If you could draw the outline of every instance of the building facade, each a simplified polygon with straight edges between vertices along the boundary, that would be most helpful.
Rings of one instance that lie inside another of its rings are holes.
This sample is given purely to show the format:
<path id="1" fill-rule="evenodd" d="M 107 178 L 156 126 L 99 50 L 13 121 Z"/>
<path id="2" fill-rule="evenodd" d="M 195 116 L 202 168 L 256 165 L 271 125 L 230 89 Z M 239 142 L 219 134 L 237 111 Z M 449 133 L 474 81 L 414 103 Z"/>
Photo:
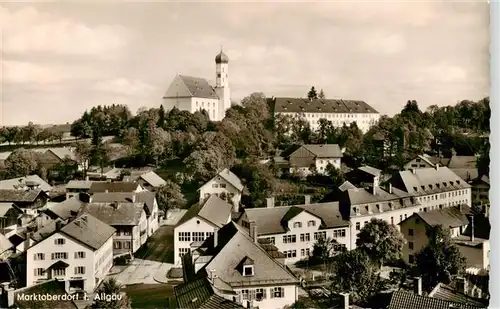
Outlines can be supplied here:
<path id="1" fill-rule="evenodd" d="M 330 164 L 337 169 L 341 170 L 341 159 L 343 155 L 339 145 L 335 144 L 314 145 L 310 144 L 308 145 L 302 145 L 289 156 L 290 166 L 290 173 L 296 173 L 298 172 L 304 175 L 311 174 L 313 170 L 320 174 L 326 174 L 328 164 Z"/>
<path id="2" fill-rule="evenodd" d="M 226 168 L 198 189 L 199 193 L 199 200 L 202 201 L 211 195 L 215 195 L 233 205 L 233 211 L 238 212 L 242 194 L 244 187 L 240 179 L 236 175 Z"/>

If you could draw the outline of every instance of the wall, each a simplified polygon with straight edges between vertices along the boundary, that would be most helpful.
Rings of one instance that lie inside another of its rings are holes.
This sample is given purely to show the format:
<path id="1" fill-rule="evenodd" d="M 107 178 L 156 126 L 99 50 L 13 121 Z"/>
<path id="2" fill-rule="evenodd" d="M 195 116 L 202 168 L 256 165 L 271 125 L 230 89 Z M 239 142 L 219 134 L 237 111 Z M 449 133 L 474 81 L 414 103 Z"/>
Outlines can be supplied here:
<path id="1" fill-rule="evenodd" d="M 193 232 L 204 232 L 204 239 L 208 238 L 207 233 L 214 233 L 214 226 L 206 221 L 198 217 L 194 217 L 179 226 L 174 229 L 174 264 L 181 265 L 182 263 L 180 256 L 180 248 L 187 249 L 191 250 L 190 243 L 194 242 L 193 237 Z M 189 241 L 180 241 L 179 236 L 181 232 L 186 232 L 190 233 Z"/>
<path id="2" fill-rule="evenodd" d="M 193 112 L 197 111 L 206 110 L 210 118 L 210 120 L 215 121 L 221 120 L 219 117 L 219 99 L 199 98 L 194 97 L 191 101 L 191 111 Z"/>
<path id="3" fill-rule="evenodd" d="M 158 208 L 158 204 L 156 198 L 154 200 L 154 204 L 153 211 L 149 218 L 148 219 L 148 236 L 150 236 L 154 234 L 158 228 L 159 227 Z"/>
<path id="4" fill-rule="evenodd" d="M 418 158 L 415 158 L 403 166 L 405 170 L 423 168 L 428 168 L 435 167 L 431 165 L 424 160 L 420 159 L 422 158 L 416 157 Z"/>
<path id="5" fill-rule="evenodd" d="M 464 189 L 447 191 L 442 193 L 422 195 L 415 198 L 421 204 L 420 211 L 424 211 L 426 209 L 431 210 L 445 207 L 454 206 L 461 204 L 465 204 L 471 206 L 472 199 L 472 195 L 471 188 Z"/>
<path id="6" fill-rule="evenodd" d="M 315 160 L 316 169 L 319 173 L 326 174 L 326 168 L 329 163 L 333 165 L 335 168 L 340 169 L 341 167 L 341 159 L 339 158 L 320 158 Z"/>
<path id="7" fill-rule="evenodd" d="M 333 126 L 337 128 L 341 128 L 345 123 L 348 127 L 351 123 L 356 122 L 358 127 L 364 134 L 368 131 L 370 127 L 376 124 L 380 118 L 379 114 L 372 113 L 368 114 L 354 113 L 355 114 L 335 113 L 289 113 L 278 112 L 276 115 L 280 114 L 290 116 L 297 118 L 301 118 L 305 120 L 309 123 L 312 130 L 317 131 L 319 127 L 319 119 L 325 119 L 331 122 Z"/>
<path id="8" fill-rule="evenodd" d="M 252 303 L 253 305 L 263 309 L 272 308 L 280 309 L 286 306 L 293 304 L 298 298 L 297 287 L 296 285 L 292 285 L 280 286 L 275 286 L 284 288 L 284 298 L 271 298 L 270 295 L 273 290 L 274 286 L 263 286 L 258 288 L 265 289 L 266 298 L 259 301 L 253 300 Z M 248 300 L 243 300 L 241 291 L 244 290 L 254 290 L 259 287 L 250 287 L 246 289 L 233 289 L 238 294 L 235 300 L 247 308 Z M 226 296 L 227 299 L 233 300 L 232 296 Z M 251 292 L 249 291 L 249 295 Z"/>
<path id="9" fill-rule="evenodd" d="M 176 107 L 180 110 L 183 111 L 194 112 L 191 108 L 192 104 L 191 103 L 191 97 L 181 97 L 179 98 L 169 98 L 163 99 L 163 104 L 165 111 L 169 111 L 170 110 L 174 108 L 172 107 Z"/>
<path id="10" fill-rule="evenodd" d="M 85 281 L 84 289 L 88 292 L 92 292 L 95 284 L 94 279 L 94 269 L 93 250 L 60 233 L 56 233 L 27 250 L 26 264 L 27 266 L 26 280 L 27 286 L 36 284 L 38 280 L 48 279 L 49 277 L 47 273 L 42 276 L 34 276 L 34 268 L 43 268 L 45 269 L 60 259 L 52 260 L 51 257 L 51 253 L 60 252 L 68 252 L 68 259 L 63 260 L 70 265 L 66 269 L 65 277 L 56 277 L 64 280 L 68 280 L 72 277 L 83 277 Z M 74 274 L 75 266 L 85 266 L 85 275 Z M 78 251 L 85 251 L 85 259 L 75 259 L 74 253 Z M 34 260 L 34 253 L 44 253 L 45 255 L 44 260 Z M 66 240 L 64 245 L 55 245 L 54 240 L 58 238 L 62 238 Z"/>
<path id="11" fill-rule="evenodd" d="M 220 176 L 216 176 L 205 184 L 199 189 L 199 197 L 200 201 L 206 197 L 212 194 L 216 194 L 217 196 L 221 197 L 221 193 L 225 193 L 227 195 L 234 195 L 231 200 L 230 203 L 234 205 L 239 205 L 241 200 L 241 192 L 236 189 L 235 187 Z M 221 184 L 226 186 L 224 188 L 221 187 Z M 217 188 L 213 187 L 217 184 Z"/>
<path id="12" fill-rule="evenodd" d="M 428 238 L 426 234 L 426 229 L 427 225 L 418 217 L 414 216 L 401 224 L 400 227 L 401 232 L 407 241 L 403 248 L 403 260 L 408 264 L 410 259 L 409 257 L 410 255 L 414 256 L 418 252 L 425 246 L 428 244 Z M 411 228 L 413 231 L 413 236 L 408 235 Z M 413 249 L 409 249 L 409 243 L 413 243 Z"/>
<path id="13" fill-rule="evenodd" d="M 473 200 L 489 200 L 489 194 L 490 186 L 484 183 L 477 183 L 479 184 L 474 184 L 472 190 L 473 190 L 472 195 L 473 193 Z"/>
<path id="14" fill-rule="evenodd" d="M 132 251 L 133 252 L 137 251 L 138 247 L 137 248 L 138 230 L 137 226 L 121 226 L 116 225 L 112 226 L 117 230 L 113 238 L 113 251 L 114 255 L 120 254 Z M 130 243 L 130 247 L 126 248 L 125 243 Z M 125 235 L 125 232 L 130 232 L 130 235 Z M 118 247 L 118 243 L 120 244 Z"/>
<path id="15" fill-rule="evenodd" d="M 110 237 L 101 248 L 94 252 L 94 266 L 95 288 L 99 285 L 101 281 L 105 279 L 106 276 L 112 267 L 113 265 L 113 237 Z"/>
<path id="16" fill-rule="evenodd" d="M 462 254 L 467 260 L 467 267 L 477 267 L 486 269 L 490 266 L 489 258 L 490 244 L 489 240 L 485 240 L 479 247 L 476 242 L 475 246 L 459 243 L 457 242 L 455 243 Z"/>

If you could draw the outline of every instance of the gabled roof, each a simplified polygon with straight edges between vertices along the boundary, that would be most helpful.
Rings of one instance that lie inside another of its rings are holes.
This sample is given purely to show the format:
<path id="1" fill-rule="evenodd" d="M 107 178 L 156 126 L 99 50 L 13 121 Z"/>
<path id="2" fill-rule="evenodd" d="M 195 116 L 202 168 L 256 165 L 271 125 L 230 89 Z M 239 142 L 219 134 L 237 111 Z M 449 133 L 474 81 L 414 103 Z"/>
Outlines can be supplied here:
<path id="1" fill-rule="evenodd" d="M 477 299 L 466 295 L 457 291 L 448 285 L 442 283 L 438 283 L 434 289 L 429 293 L 429 297 L 443 300 L 456 303 L 467 304 L 476 306 L 483 307 L 487 306 L 487 302 L 483 300 Z"/>
<path id="2" fill-rule="evenodd" d="M 87 213 L 111 226 L 133 226 L 138 225 L 143 211 L 145 207 L 145 203 L 129 203 L 113 202 L 111 203 L 91 203 L 84 205 L 80 211 L 80 214 Z"/>
<path id="3" fill-rule="evenodd" d="M 203 277 L 195 280 L 183 283 L 174 287 L 174 294 L 177 301 L 177 308 L 184 309 L 241 309 L 245 308 L 216 294 L 215 294 L 207 278 Z"/>
<path id="4" fill-rule="evenodd" d="M 466 304 L 448 301 L 436 298 L 422 296 L 406 291 L 401 290 L 393 293 L 388 309 L 450 309 L 454 308 L 459 309 L 471 309 L 488 308 L 485 306 L 477 306 Z"/>
<path id="5" fill-rule="evenodd" d="M 212 180 L 217 177 L 221 177 L 237 189 L 237 190 L 242 191 L 244 187 L 240 179 L 233 173 L 228 169 L 226 167 L 225 169 L 218 173 Z M 211 181 L 210 179 L 209 183 Z"/>
<path id="6" fill-rule="evenodd" d="M 480 183 L 484 183 L 485 184 L 490 185 L 490 179 L 487 175 L 483 175 L 480 177 L 478 177 L 475 179 L 473 181 L 474 184 Z"/>
<path id="7" fill-rule="evenodd" d="M 358 168 L 358 170 L 359 170 L 370 175 L 375 176 L 380 176 L 381 174 L 381 170 L 374 168 L 370 166 L 365 165 Z"/>
<path id="8" fill-rule="evenodd" d="M 214 225 L 218 227 L 224 226 L 231 217 L 232 205 L 221 199 L 215 195 L 210 195 L 209 197 L 198 203 L 190 207 L 186 213 L 181 219 L 177 225 L 179 226 L 191 219 L 195 217 L 200 217 Z"/>
<path id="9" fill-rule="evenodd" d="M 218 230 L 218 246 L 214 248 L 213 243 L 214 236 L 209 237 L 202 246 L 208 248 L 200 258 L 206 257 L 210 259 L 202 268 L 198 273 L 206 275 L 211 271 L 226 285 L 236 288 L 251 286 L 258 286 L 275 284 L 278 285 L 294 285 L 298 284 L 298 280 L 286 266 L 281 264 L 273 258 L 257 243 L 249 236 L 248 232 L 233 222 L 231 222 Z M 240 263 L 245 257 L 251 258 L 254 262 L 254 276 L 244 276 L 237 268 Z M 219 280 L 214 282 L 216 289 Z"/>
<path id="10" fill-rule="evenodd" d="M 479 172 L 477 168 L 450 168 L 451 172 L 452 171 L 458 176 L 462 179 L 468 182 L 471 181 L 479 176 Z"/>
<path id="11" fill-rule="evenodd" d="M 14 247 L 13 243 L 4 235 L 2 234 L 0 234 L 0 254 Z"/>
<path id="12" fill-rule="evenodd" d="M 85 203 L 81 201 L 78 197 L 73 197 L 60 203 L 56 203 L 47 208 L 45 212 L 54 214 L 55 216 L 64 220 L 74 216 L 80 209 Z"/>
<path id="13" fill-rule="evenodd" d="M 447 167 L 441 167 L 437 168 L 426 168 L 403 171 L 399 171 L 396 175 L 394 175 L 390 181 L 394 186 L 411 194 L 418 195 L 438 194 L 439 193 L 462 189 L 470 188 L 471 186 Z"/>
<path id="14" fill-rule="evenodd" d="M 4 217 L 4 216 L 13 214 L 11 210 L 13 210 L 20 216 L 21 214 L 22 216 L 23 210 L 21 209 L 13 203 L 11 202 L 1 202 L 0 205 L 0 217 Z"/>
<path id="15" fill-rule="evenodd" d="M 317 158 L 341 158 L 343 155 L 341 150 L 338 144 L 306 144 L 301 146 L 303 147 L 309 151 Z"/>
<path id="16" fill-rule="evenodd" d="M 77 158 L 73 150 L 73 149 L 65 147 L 58 147 L 56 148 L 50 148 L 45 152 L 51 152 L 55 155 L 60 159 L 62 160 L 66 158 L 67 157 L 72 160 L 76 162 Z"/>
<path id="17" fill-rule="evenodd" d="M 26 190 L 22 189 L 0 189 L 0 202 L 24 202 L 26 203 L 33 202 L 41 195 L 47 195 L 40 187 L 35 189 L 30 189 Z"/>
<path id="18" fill-rule="evenodd" d="M 97 250 L 103 246 L 109 238 L 113 236 L 116 230 L 112 227 L 107 224 L 88 214 L 83 214 L 78 217 L 61 228 L 60 232 L 61 232 L 73 238 L 90 247 L 95 250 Z"/>
<path id="19" fill-rule="evenodd" d="M 339 202 L 331 202 L 329 203 L 321 203 L 304 205 L 286 206 L 281 206 L 270 208 L 259 208 L 245 209 L 245 212 L 249 221 L 255 221 L 259 235 L 263 235 L 284 233 L 287 231 L 285 227 L 282 223 L 286 215 L 291 216 L 290 209 L 295 213 L 301 209 L 306 211 L 319 218 L 322 220 L 322 228 L 326 228 L 345 227 L 349 226 L 349 221 L 343 219 L 339 209 Z"/>
<path id="20" fill-rule="evenodd" d="M 456 156 L 452 156 L 449 162 L 448 166 L 450 169 L 457 168 L 476 168 L 477 157 L 475 156 L 462 156 L 454 155 Z"/>
<path id="21" fill-rule="evenodd" d="M 63 220 L 58 218 L 58 219 L 53 220 L 46 224 L 42 227 L 32 234 L 31 239 L 38 243 L 51 235 L 57 230 L 57 224 L 58 224 L 64 225 L 64 221 Z"/>
<path id="22" fill-rule="evenodd" d="M 375 109 L 363 101 L 347 100 L 318 99 L 310 101 L 309 99 L 297 98 L 277 97 L 274 101 L 274 112 L 287 113 L 375 113 L 379 114 Z"/>
<path id="23" fill-rule="evenodd" d="M 339 186 L 339 190 L 343 192 L 349 189 L 356 189 L 357 187 L 353 185 L 353 184 L 346 180 L 343 184 Z"/>
<path id="24" fill-rule="evenodd" d="M 94 194 L 90 200 L 94 203 L 105 203 L 118 202 L 127 203 L 134 202 L 134 196 L 136 203 L 145 203 L 148 209 L 150 215 L 154 210 L 154 204 L 156 197 L 154 192 L 146 191 L 142 191 L 140 192 L 109 192 L 111 193 L 99 192 Z"/>
<path id="25" fill-rule="evenodd" d="M 19 188 L 20 185 L 26 184 L 26 182 L 29 182 L 38 183 L 40 187 L 42 190 L 47 192 L 52 190 L 52 186 L 51 186 L 41 178 L 37 175 L 36 174 L 34 175 L 30 175 L 25 177 L 21 177 L 4 180 L 0 181 L 0 189 L 15 189 Z"/>
<path id="26" fill-rule="evenodd" d="M 219 99 L 215 91 L 206 79 L 197 77 L 182 75 L 177 75 L 187 88 L 191 95 L 191 97 L 200 98 Z M 169 98 L 164 96 L 163 98 Z"/>
<path id="27" fill-rule="evenodd" d="M 140 175 L 140 179 L 141 178 L 152 186 L 156 188 L 163 186 L 166 184 L 166 181 L 154 172 L 152 171 L 150 171 Z"/>
<path id="28" fill-rule="evenodd" d="M 425 212 L 419 212 L 415 213 L 411 216 L 405 220 L 400 223 L 401 224 L 407 220 L 414 216 L 418 216 L 422 220 L 430 226 L 442 225 L 447 228 L 453 228 L 463 226 L 469 224 L 469 220 L 466 216 L 471 213 L 470 207 L 464 205 L 462 206 L 456 206 L 448 207 L 441 209 L 437 209 Z M 459 208 L 462 207 L 462 210 Z"/>
<path id="29" fill-rule="evenodd" d="M 86 181 L 74 180 L 70 180 L 66 186 L 64 187 L 67 189 L 90 189 L 91 186 L 94 181 Z"/>
<path id="30" fill-rule="evenodd" d="M 93 182 L 90 187 L 89 193 L 94 194 L 92 193 L 103 192 L 116 192 L 133 192 L 137 190 L 140 185 L 136 183 L 132 182 Z"/>
<path id="31" fill-rule="evenodd" d="M 65 281 L 50 280 L 45 282 L 25 288 L 21 289 L 15 291 L 14 304 L 16 308 L 27 309 L 37 308 L 38 309 L 78 309 L 78 306 L 71 300 L 60 300 L 62 299 L 50 300 L 45 301 L 43 300 L 24 300 L 19 297 L 18 299 L 17 295 L 21 294 L 30 295 L 48 295 L 46 294 L 55 295 L 67 295 L 65 288 Z"/>

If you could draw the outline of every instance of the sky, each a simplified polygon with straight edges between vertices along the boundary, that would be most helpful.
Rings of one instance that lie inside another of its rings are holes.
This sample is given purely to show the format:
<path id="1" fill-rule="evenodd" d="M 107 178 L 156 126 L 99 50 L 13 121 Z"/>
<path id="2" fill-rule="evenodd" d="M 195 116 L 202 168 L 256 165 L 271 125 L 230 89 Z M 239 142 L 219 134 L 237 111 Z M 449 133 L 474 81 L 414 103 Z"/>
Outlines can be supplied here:
<path id="1" fill-rule="evenodd" d="M 441 106 L 452 105 L 463 99 L 478 100 L 489 95 L 489 8 L 486 2 L 397 1 L 263 2 L 105 2 L 64 0 L 49 3 L 33 2 L 0 4 L 1 55 L 0 86 L 0 125 L 23 125 L 29 122 L 47 124 L 71 122 L 92 106 L 114 104 L 127 104 L 133 113 L 142 107 L 159 107 L 163 95 L 176 74 L 204 77 L 212 83 L 215 79 L 215 56 L 222 46 L 229 59 L 229 81 L 233 100 L 237 101 L 254 92 L 263 92 L 268 96 L 305 97 L 311 85 L 324 90 L 326 98 L 363 100 L 383 114 L 392 115 L 400 111 L 408 100 L 417 100 L 422 110 L 433 104 Z"/>

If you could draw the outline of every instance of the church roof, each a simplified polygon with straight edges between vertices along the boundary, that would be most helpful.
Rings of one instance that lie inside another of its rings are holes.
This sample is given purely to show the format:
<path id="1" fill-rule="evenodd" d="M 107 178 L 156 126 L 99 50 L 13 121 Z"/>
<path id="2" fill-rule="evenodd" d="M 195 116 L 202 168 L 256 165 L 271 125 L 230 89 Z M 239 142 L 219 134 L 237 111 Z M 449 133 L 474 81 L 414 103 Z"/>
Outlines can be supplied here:
<path id="1" fill-rule="evenodd" d="M 215 57 L 215 60 L 216 64 L 221 63 L 228 63 L 229 61 L 229 59 L 227 55 L 223 53 L 222 49 L 219 54 Z"/>
<path id="2" fill-rule="evenodd" d="M 183 75 L 178 75 L 188 89 L 192 96 L 192 97 L 201 98 L 215 99 L 219 99 L 215 91 L 211 85 L 210 85 L 206 79 L 202 78 Z"/>

